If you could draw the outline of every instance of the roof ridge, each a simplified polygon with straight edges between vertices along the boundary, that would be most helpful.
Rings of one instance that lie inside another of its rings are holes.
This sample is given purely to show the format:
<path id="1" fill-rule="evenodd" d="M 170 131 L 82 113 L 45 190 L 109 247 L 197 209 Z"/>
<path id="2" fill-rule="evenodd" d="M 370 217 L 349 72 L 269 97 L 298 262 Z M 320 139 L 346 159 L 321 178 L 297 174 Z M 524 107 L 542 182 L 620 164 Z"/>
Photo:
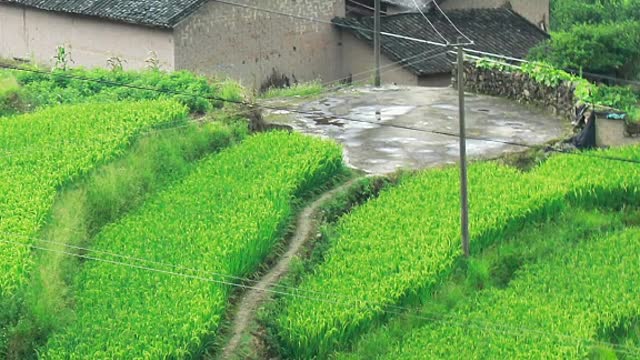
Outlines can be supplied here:
<path id="1" fill-rule="evenodd" d="M 530 21 L 522 15 L 512 9 L 506 8 L 502 8 L 505 10 L 518 17 L 527 23 L 532 26 L 541 33 L 545 35 L 546 37 L 550 38 L 550 34 L 547 32 L 543 30 L 538 26 Z"/>
<path id="2" fill-rule="evenodd" d="M 86 0 L 82 1 L 58 0 L 0 0 L 0 4 L 19 6 L 57 13 L 70 14 L 133 24 L 142 26 L 172 29 L 182 20 L 189 16 L 208 0 Z"/>

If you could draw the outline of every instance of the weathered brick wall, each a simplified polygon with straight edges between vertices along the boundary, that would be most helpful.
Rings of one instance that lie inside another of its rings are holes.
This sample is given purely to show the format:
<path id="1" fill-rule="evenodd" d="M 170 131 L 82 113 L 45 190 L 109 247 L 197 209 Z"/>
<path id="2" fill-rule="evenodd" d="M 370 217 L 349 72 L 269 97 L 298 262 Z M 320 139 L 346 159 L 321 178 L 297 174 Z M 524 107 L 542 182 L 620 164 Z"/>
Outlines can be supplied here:
<path id="1" fill-rule="evenodd" d="M 494 8 L 502 6 L 508 2 L 512 5 L 513 10 L 527 19 L 534 24 L 538 25 L 543 21 L 547 30 L 549 25 L 550 4 L 550 0 L 447 0 L 442 5 L 442 9 L 455 9 L 478 8 Z"/>
<path id="2" fill-rule="evenodd" d="M 241 80 L 246 87 L 259 88 L 274 71 L 283 74 L 293 82 L 320 79 L 324 81 L 335 80 L 343 76 L 340 64 L 341 55 L 340 32 L 331 25 L 315 22 L 210 1 L 193 15 L 178 25 L 174 33 L 175 45 L 175 61 L 177 69 L 190 69 L 204 74 L 229 76 Z M 328 22 L 335 16 L 343 16 L 345 9 L 344 0 L 233 0 L 235 2 L 303 17 L 319 18 Z"/>

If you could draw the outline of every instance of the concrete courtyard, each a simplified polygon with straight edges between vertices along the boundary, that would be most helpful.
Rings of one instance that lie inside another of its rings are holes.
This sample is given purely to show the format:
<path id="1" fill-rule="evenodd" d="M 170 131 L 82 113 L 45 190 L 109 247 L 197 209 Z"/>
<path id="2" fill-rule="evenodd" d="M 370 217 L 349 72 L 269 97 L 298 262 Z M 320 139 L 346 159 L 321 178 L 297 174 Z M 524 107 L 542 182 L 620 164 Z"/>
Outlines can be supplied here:
<path id="1" fill-rule="evenodd" d="M 290 126 L 297 131 L 334 139 L 344 146 L 346 160 L 349 166 L 373 174 L 385 174 L 401 169 L 419 169 L 436 165 L 457 162 L 459 154 L 459 141 L 457 137 L 431 133 L 427 131 L 436 131 L 458 134 L 458 96 L 456 90 L 448 88 L 404 87 L 387 87 L 382 89 L 364 88 L 344 90 L 307 102 L 300 102 L 294 105 L 276 101 L 269 102 L 269 107 L 284 108 L 295 107 L 299 110 L 313 114 L 292 113 L 282 110 L 271 110 L 267 112 L 266 121 Z M 504 99 L 467 93 L 466 100 L 467 136 L 534 145 L 562 137 L 568 131 L 569 123 L 538 110 Z M 524 147 L 480 140 L 467 140 L 467 152 L 471 159 L 496 157 L 506 152 L 524 150 Z M 422 131 L 401 128 L 408 127 Z"/>

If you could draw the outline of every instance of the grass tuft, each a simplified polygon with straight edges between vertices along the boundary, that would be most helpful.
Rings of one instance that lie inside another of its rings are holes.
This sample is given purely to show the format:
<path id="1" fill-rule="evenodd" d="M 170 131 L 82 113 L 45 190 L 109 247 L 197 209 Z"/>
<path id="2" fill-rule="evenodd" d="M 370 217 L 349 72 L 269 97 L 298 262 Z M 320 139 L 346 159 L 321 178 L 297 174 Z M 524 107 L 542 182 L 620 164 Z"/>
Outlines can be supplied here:
<path id="1" fill-rule="evenodd" d="M 318 95 L 325 91 L 325 86 L 318 81 L 310 81 L 312 82 L 302 83 L 296 84 L 289 87 L 281 88 L 271 88 L 261 95 L 261 98 L 268 99 L 276 98 L 299 97 L 308 97 Z"/>

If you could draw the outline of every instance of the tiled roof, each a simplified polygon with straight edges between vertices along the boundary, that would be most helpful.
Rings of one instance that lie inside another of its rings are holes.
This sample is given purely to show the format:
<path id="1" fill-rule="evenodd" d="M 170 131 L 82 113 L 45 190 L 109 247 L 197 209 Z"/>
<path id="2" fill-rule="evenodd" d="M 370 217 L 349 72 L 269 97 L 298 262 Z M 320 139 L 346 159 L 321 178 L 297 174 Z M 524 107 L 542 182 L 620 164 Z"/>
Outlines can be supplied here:
<path id="1" fill-rule="evenodd" d="M 473 40 L 475 44 L 467 47 L 472 49 L 519 58 L 524 58 L 532 47 L 549 38 L 547 34 L 516 13 L 506 8 L 482 9 L 450 10 L 446 12 L 456 26 L 465 34 Z M 402 39 L 382 36 L 382 52 L 392 60 L 400 62 L 409 70 L 417 75 L 428 75 L 448 72 L 452 70 L 452 55 L 443 55 L 423 61 L 419 61 L 430 56 L 420 56 L 426 52 L 430 54 L 439 54 L 437 46 Z M 444 42 L 419 13 L 403 13 L 382 18 L 381 31 L 437 42 Z M 365 41 L 372 42 L 372 32 L 364 29 L 373 29 L 373 17 L 363 18 L 334 18 L 333 23 L 345 31 L 349 31 Z M 434 25 L 450 43 L 456 43 L 459 35 L 441 14 L 431 11 L 426 14 Z"/>
<path id="2" fill-rule="evenodd" d="M 149 26 L 168 28 L 172 28 L 180 21 L 196 10 L 205 0 L 0 0 L 0 3 L 11 3 L 51 11 L 69 13 L 102 18 Z"/>

